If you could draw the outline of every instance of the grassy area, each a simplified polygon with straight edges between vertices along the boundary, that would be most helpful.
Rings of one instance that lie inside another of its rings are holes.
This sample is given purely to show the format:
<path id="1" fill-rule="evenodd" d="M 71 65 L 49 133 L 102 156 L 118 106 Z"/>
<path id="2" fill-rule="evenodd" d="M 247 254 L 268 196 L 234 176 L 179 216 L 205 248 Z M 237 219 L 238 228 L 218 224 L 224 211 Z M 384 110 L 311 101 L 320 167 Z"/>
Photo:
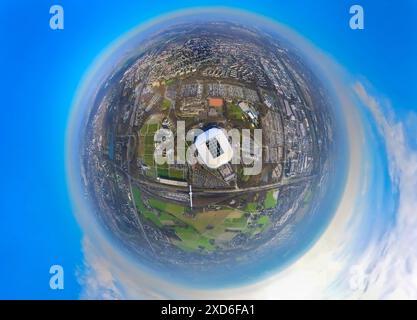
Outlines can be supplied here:
<path id="1" fill-rule="evenodd" d="M 146 208 L 143 202 L 142 197 L 140 191 L 137 187 L 133 187 L 132 190 L 135 203 L 137 209 L 139 214 L 143 215 L 145 218 L 151 221 L 156 225 L 161 228 L 162 224 L 156 214 L 150 210 Z"/>
<path id="2" fill-rule="evenodd" d="M 164 165 L 156 165 L 157 167 L 157 173 L 158 177 L 167 178 L 169 178 L 169 167 L 167 163 L 162 164 Z"/>
<path id="3" fill-rule="evenodd" d="M 173 203 L 162 202 L 161 200 L 152 198 L 153 199 L 149 199 L 149 204 L 154 208 L 160 211 L 160 218 L 159 216 L 160 225 L 169 226 L 173 226 L 176 234 L 182 241 L 174 240 L 174 243 L 179 247 L 187 251 L 192 251 L 202 249 L 202 250 L 211 251 L 215 249 L 214 245 L 210 243 L 210 238 L 204 235 L 191 224 L 188 223 L 191 219 L 184 216 L 186 208 L 180 205 Z M 181 222 L 187 226 L 180 226 Z"/>
<path id="4" fill-rule="evenodd" d="M 269 217 L 267 216 L 260 216 L 256 222 L 258 224 L 259 232 L 259 233 L 264 231 L 271 226 L 271 222 Z"/>
<path id="5" fill-rule="evenodd" d="M 240 107 L 237 104 L 233 103 L 229 103 L 227 106 L 228 116 L 229 118 L 237 120 L 242 120 L 245 118 L 244 113 Z"/>
<path id="6" fill-rule="evenodd" d="M 149 168 L 147 175 L 155 178 L 156 176 L 167 179 L 171 179 L 179 181 L 184 181 L 185 171 L 174 168 L 170 168 L 169 164 L 158 165 L 155 163 L 154 158 L 155 145 L 154 138 L 155 132 L 160 129 L 161 125 L 158 118 L 154 117 L 146 122 L 143 126 L 140 131 L 140 137 L 141 145 L 139 151 L 139 156 L 143 161 Z"/>
<path id="7" fill-rule="evenodd" d="M 238 229 L 242 229 L 246 228 L 247 224 L 247 219 L 243 214 L 241 217 L 237 218 L 226 219 L 224 225 L 228 228 Z"/>
<path id="8" fill-rule="evenodd" d="M 157 168 L 157 175 L 162 178 L 180 181 L 185 181 L 185 173 L 183 170 L 174 168 L 165 163 L 166 164 L 160 165 L 155 165 Z"/>
<path id="9" fill-rule="evenodd" d="M 150 206 L 164 212 L 172 214 L 175 216 L 184 214 L 186 212 L 186 208 L 182 206 L 175 203 L 165 202 L 158 199 L 152 198 L 149 201 Z"/>
<path id="10" fill-rule="evenodd" d="M 208 234 L 216 235 L 221 232 L 225 232 L 225 221 L 228 219 L 234 219 L 242 217 L 243 213 L 242 211 L 226 208 L 220 210 L 206 211 L 197 213 L 197 217 L 196 218 L 184 216 L 177 216 L 177 218 L 187 224 L 192 226 L 201 233 Z M 214 228 L 208 228 L 208 226 L 212 226 Z"/>
<path id="11" fill-rule="evenodd" d="M 254 222 L 251 228 L 248 228 L 243 231 L 251 236 L 254 236 L 260 233 L 261 233 L 271 226 L 271 223 L 269 217 L 267 216 L 261 215 L 263 216 L 258 216 L 258 217 Z"/>
<path id="12" fill-rule="evenodd" d="M 146 165 L 152 167 L 153 167 L 154 163 L 154 159 L 153 154 L 147 154 L 143 156 L 143 160 Z"/>
<path id="13" fill-rule="evenodd" d="M 310 187 L 310 189 L 306 191 L 305 196 L 303 201 L 305 206 L 307 204 L 311 201 L 312 197 L 312 194 L 313 196 L 311 189 Z"/>
<path id="14" fill-rule="evenodd" d="M 142 196 L 140 190 L 136 187 L 132 187 L 133 195 L 136 206 L 138 213 L 142 215 L 147 219 L 154 223 L 157 227 L 182 225 L 182 222 L 172 215 L 166 212 L 161 210 L 156 213 L 146 207 L 143 201 Z"/>
<path id="15" fill-rule="evenodd" d="M 266 196 L 264 202 L 264 208 L 266 209 L 270 209 L 276 207 L 277 203 L 277 199 L 275 199 L 274 194 L 275 191 L 273 190 L 269 190 L 266 194 Z"/>
<path id="16" fill-rule="evenodd" d="M 145 136 L 144 137 L 144 154 L 147 155 L 152 154 L 153 156 L 154 150 L 154 136 L 152 135 L 147 135 Z"/>
<path id="17" fill-rule="evenodd" d="M 208 238 L 203 236 L 197 232 L 193 228 L 189 227 L 175 227 L 175 231 L 177 235 L 182 241 L 174 241 L 178 246 L 184 250 L 189 251 L 194 251 L 200 249 L 208 251 L 214 251 L 215 247 Z"/>
<path id="18" fill-rule="evenodd" d="M 140 130 L 140 136 L 141 146 L 139 150 L 139 157 L 143 159 L 144 163 L 150 168 L 154 167 L 154 152 L 155 146 L 154 137 L 155 133 L 160 127 L 160 121 L 156 118 L 151 118 L 144 124 Z"/>
<path id="19" fill-rule="evenodd" d="M 196 217 L 193 217 L 185 215 L 186 208 L 176 204 L 162 202 L 156 199 L 150 199 L 150 205 L 159 210 L 167 212 L 183 223 L 194 230 L 202 237 L 209 239 L 216 239 L 222 241 L 227 241 L 232 239 L 236 235 L 235 233 L 226 231 L 227 228 L 239 229 L 243 230 L 247 225 L 247 219 L 242 211 L 226 207 L 222 209 L 199 212 Z"/>
<path id="20" fill-rule="evenodd" d="M 149 199 L 150 205 L 161 211 L 157 214 L 146 208 L 143 202 L 142 196 L 139 189 L 136 187 L 132 187 L 134 199 L 138 212 L 158 227 L 170 227 L 174 228 L 175 232 L 181 241 L 174 240 L 174 243 L 184 250 L 191 251 L 201 249 L 211 251 L 216 248 L 210 243 L 209 239 L 203 236 L 196 230 L 189 226 L 180 226 L 181 222 L 168 212 L 173 212 L 178 213 L 183 211 L 180 206 L 165 203 L 156 199 Z"/>
<path id="21" fill-rule="evenodd" d="M 168 85 L 166 86 L 173 84 L 175 81 L 175 79 L 170 79 L 165 81 L 165 85 Z"/>
<path id="22" fill-rule="evenodd" d="M 247 226 L 247 219 L 242 211 L 226 207 L 222 209 L 214 211 L 207 211 L 198 213 L 198 219 L 184 215 L 186 208 L 178 204 L 165 202 L 161 200 L 153 198 L 147 200 L 149 204 L 153 209 L 148 209 L 145 204 L 141 192 L 137 187 L 133 187 L 132 190 L 135 203 L 139 214 L 160 228 L 172 228 L 179 239 L 172 240 L 174 244 L 185 251 L 192 251 L 201 250 L 210 252 L 216 249 L 213 239 L 218 240 L 220 244 L 223 241 L 229 241 L 237 234 L 233 232 L 227 232 L 225 228 L 241 229 L 243 232 Z"/>
<path id="23" fill-rule="evenodd" d="M 175 169 L 170 168 L 169 171 L 169 175 L 168 175 L 170 179 L 178 180 L 183 181 L 185 180 L 184 177 L 185 174 L 183 170 Z"/>
<path id="24" fill-rule="evenodd" d="M 268 216 L 260 216 L 257 221 L 257 223 L 263 226 L 268 225 L 270 222 L 270 220 Z"/>
<path id="25" fill-rule="evenodd" d="M 257 203 L 255 202 L 251 202 L 247 203 L 247 204 L 245 208 L 245 211 L 248 212 L 252 213 L 257 211 Z"/>
<path id="26" fill-rule="evenodd" d="M 244 175 L 244 171 L 242 166 L 240 165 L 239 165 L 237 170 L 238 178 L 239 180 L 243 182 L 247 182 L 250 178 L 252 176 L 245 174 Z"/>
<path id="27" fill-rule="evenodd" d="M 159 128 L 159 123 L 149 123 L 148 126 L 148 134 L 154 135 L 154 134 Z"/>
<path id="28" fill-rule="evenodd" d="M 162 104 L 162 110 L 164 111 L 169 109 L 171 105 L 171 104 L 170 100 L 169 100 L 165 98 L 164 97 Z"/>
<path id="29" fill-rule="evenodd" d="M 224 107 L 222 106 L 220 107 L 212 107 L 218 112 L 216 113 L 223 114 L 224 112 Z"/>
<path id="30" fill-rule="evenodd" d="M 133 196 L 139 214 L 160 228 L 168 228 L 175 231 L 178 238 L 172 240 L 175 245 L 186 251 L 194 251 L 201 250 L 209 252 L 214 250 L 223 243 L 231 240 L 238 232 L 242 232 L 252 236 L 260 233 L 267 229 L 271 224 L 269 217 L 267 216 L 256 215 L 251 227 L 247 224 L 248 214 L 239 210 L 225 206 L 217 210 L 211 210 L 197 213 L 196 217 L 185 215 L 187 208 L 177 204 L 163 201 L 155 198 L 151 198 L 147 200 L 152 209 L 148 209 L 145 204 L 140 191 L 137 187 L 133 187 Z M 257 204 L 251 201 L 247 206 L 249 210 L 256 210 Z M 213 242 L 216 238 L 216 243 Z"/>
<path id="31" fill-rule="evenodd" d="M 227 228 L 243 228 L 246 224 L 247 219 L 244 216 L 244 212 L 234 209 L 225 207 L 224 209 L 213 211 L 209 211 L 201 212 L 197 214 L 197 219 L 193 219 L 190 223 L 198 230 L 203 234 L 208 237 L 223 241 L 231 240 L 235 235 L 234 233 L 226 231 Z"/>

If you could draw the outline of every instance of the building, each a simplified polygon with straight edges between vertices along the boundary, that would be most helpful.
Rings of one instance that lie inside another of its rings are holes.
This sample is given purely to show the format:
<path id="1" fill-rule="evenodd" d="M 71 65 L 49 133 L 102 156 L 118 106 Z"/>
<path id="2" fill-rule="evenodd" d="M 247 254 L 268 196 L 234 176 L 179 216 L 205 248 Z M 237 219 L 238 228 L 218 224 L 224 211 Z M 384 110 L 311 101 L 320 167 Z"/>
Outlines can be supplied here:
<path id="1" fill-rule="evenodd" d="M 235 179 L 236 176 L 234 172 L 230 163 L 227 163 L 218 168 L 218 170 L 225 182 L 228 182 L 234 179 Z"/>
<path id="2" fill-rule="evenodd" d="M 214 107 L 216 108 L 223 107 L 223 103 L 224 103 L 223 99 L 219 98 L 209 98 L 208 101 L 210 107 Z"/>
<path id="3" fill-rule="evenodd" d="M 215 128 L 211 128 L 197 136 L 195 143 L 196 148 L 198 152 L 198 156 L 201 162 L 211 169 L 216 169 L 223 165 L 227 163 L 232 159 L 233 155 L 233 150 L 231 146 L 225 133 L 221 129 L 213 127 Z"/>

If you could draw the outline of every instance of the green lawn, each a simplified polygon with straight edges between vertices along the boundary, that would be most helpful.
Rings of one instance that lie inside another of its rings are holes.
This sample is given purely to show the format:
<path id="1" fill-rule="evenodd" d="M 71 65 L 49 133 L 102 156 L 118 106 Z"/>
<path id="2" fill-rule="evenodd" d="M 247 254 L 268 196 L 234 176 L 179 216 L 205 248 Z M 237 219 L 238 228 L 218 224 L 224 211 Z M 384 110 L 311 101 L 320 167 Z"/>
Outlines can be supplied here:
<path id="1" fill-rule="evenodd" d="M 228 228 L 232 228 L 252 236 L 260 233 L 267 229 L 271 224 L 269 217 L 262 215 L 255 215 L 252 227 L 249 227 L 247 222 L 248 216 L 244 212 L 226 207 L 220 210 L 203 212 L 199 213 L 199 219 L 194 219 L 186 215 L 187 208 L 181 205 L 153 198 L 147 200 L 152 209 L 148 209 L 145 205 L 140 190 L 136 187 L 132 188 L 135 203 L 139 213 L 158 227 L 163 228 L 168 228 L 174 231 L 179 239 L 173 239 L 173 243 L 178 247 L 186 251 L 193 251 L 202 250 L 208 252 L 215 250 L 217 246 L 222 246 L 222 241 L 229 241 L 237 234 L 226 230 Z M 246 211 L 256 211 L 258 206 L 256 202 L 249 202 L 246 207 Z M 215 245 L 211 239 L 215 239 L 220 240 Z M 213 227 L 208 229 L 208 224 Z"/>
<path id="2" fill-rule="evenodd" d="M 255 202 L 251 202 L 247 203 L 247 204 L 245 208 L 245 211 L 248 212 L 252 213 L 257 211 L 257 203 Z"/>
<path id="3" fill-rule="evenodd" d="M 171 104 L 170 100 L 169 100 L 165 98 L 164 97 L 162 104 L 162 110 L 164 111 L 169 109 L 171 105 Z"/>
<path id="4" fill-rule="evenodd" d="M 237 174 L 238 174 L 239 181 L 240 179 L 242 182 L 246 182 L 250 179 L 250 175 L 246 175 L 245 176 L 244 171 L 241 165 L 239 165 Z"/>
<path id="5" fill-rule="evenodd" d="M 145 164 L 150 167 L 154 167 L 154 152 L 155 148 L 154 135 L 156 131 L 160 128 L 160 124 L 153 122 L 148 122 L 143 125 L 140 131 L 140 140 L 143 145 L 139 156 L 142 157 Z"/>
<path id="6" fill-rule="evenodd" d="M 185 208 L 179 205 L 171 203 L 167 203 L 157 199 L 149 199 L 149 204 L 160 212 L 156 213 L 146 208 L 140 191 L 137 187 L 133 187 L 132 190 L 135 203 L 139 214 L 144 216 L 148 220 L 155 224 L 158 227 L 173 228 L 176 234 L 180 240 L 174 240 L 175 245 L 184 250 L 189 251 L 201 250 L 210 251 L 215 250 L 215 246 L 211 243 L 209 238 L 203 235 L 190 225 L 184 226 L 184 222 L 178 219 L 175 215 L 181 215 L 185 212 Z"/>
<path id="7" fill-rule="evenodd" d="M 268 216 L 259 216 L 252 226 L 251 228 L 248 228 L 243 231 L 251 236 L 254 236 L 264 231 L 272 225 Z"/>
<path id="8" fill-rule="evenodd" d="M 165 80 L 165 85 L 168 85 L 166 86 L 173 84 L 175 80 L 176 79 L 170 79 L 166 81 Z"/>
<path id="9" fill-rule="evenodd" d="M 184 181 L 184 172 L 183 170 L 175 169 L 171 169 L 170 167 L 169 172 L 169 178 L 176 180 Z"/>
<path id="10" fill-rule="evenodd" d="M 147 130 L 148 135 L 152 135 L 153 136 L 155 132 L 159 129 L 159 124 L 157 123 L 151 123 L 149 124 L 148 125 L 148 132 Z"/>
<path id="11" fill-rule="evenodd" d="M 227 106 L 228 110 L 227 108 L 229 118 L 231 118 L 237 120 L 243 120 L 244 118 L 244 113 L 240 107 L 237 104 L 233 103 L 229 103 Z"/>
<path id="12" fill-rule="evenodd" d="M 184 171 L 182 170 L 170 168 L 169 165 L 165 163 L 166 164 L 161 165 L 157 165 L 157 173 L 158 177 L 164 178 L 166 179 L 170 179 L 178 181 L 185 181 L 184 176 Z"/>
<path id="13" fill-rule="evenodd" d="M 182 206 L 175 203 L 171 203 L 162 201 L 158 199 L 152 198 L 149 201 L 150 206 L 161 211 L 176 215 L 185 213 L 185 207 Z"/>
<path id="14" fill-rule="evenodd" d="M 153 154 L 146 154 L 143 156 L 143 160 L 146 165 L 150 167 L 153 167 L 154 165 L 154 158 Z"/>
<path id="15" fill-rule="evenodd" d="M 270 223 L 269 217 L 267 216 L 260 216 L 257 221 L 257 223 L 263 225 L 263 226 L 268 224 L 269 223 Z"/>
<path id="16" fill-rule="evenodd" d="M 242 229 L 246 228 L 247 224 L 247 218 L 243 215 L 239 218 L 226 219 L 224 223 L 224 226 L 228 228 Z"/>
<path id="17" fill-rule="evenodd" d="M 151 221 L 159 227 L 163 226 L 159 219 L 154 212 L 153 212 L 146 208 L 143 202 L 142 197 L 140 191 L 137 187 L 132 187 L 132 190 L 135 203 L 137 209 L 139 214 L 141 214 L 147 219 Z"/>
<path id="18" fill-rule="evenodd" d="M 158 177 L 167 178 L 169 178 L 169 169 L 168 164 L 164 163 L 163 165 L 157 165 L 157 173 Z"/>
<path id="19" fill-rule="evenodd" d="M 143 215 L 147 219 L 153 222 L 156 226 L 161 227 L 165 225 L 174 226 L 184 224 L 174 216 L 162 210 L 158 213 L 156 213 L 146 208 L 145 204 L 143 202 L 142 197 L 140 191 L 137 187 L 132 187 L 133 195 L 136 206 L 138 213 Z M 158 202 L 163 203 L 158 200 L 154 199 Z"/>
<path id="20" fill-rule="evenodd" d="M 277 203 L 277 201 L 274 197 L 274 190 L 269 190 L 266 194 L 266 196 L 264 202 L 264 208 L 266 209 L 270 209 L 276 207 Z"/>
<path id="21" fill-rule="evenodd" d="M 176 241 L 177 245 L 184 250 L 188 251 L 192 251 L 197 250 L 201 248 L 208 251 L 213 251 L 216 247 L 210 243 L 209 239 L 205 237 L 200 234 L 194 229 L 189 226 L 187 227 L 175 227 L 175 231 L 177 235 L 182 241 Z"/>

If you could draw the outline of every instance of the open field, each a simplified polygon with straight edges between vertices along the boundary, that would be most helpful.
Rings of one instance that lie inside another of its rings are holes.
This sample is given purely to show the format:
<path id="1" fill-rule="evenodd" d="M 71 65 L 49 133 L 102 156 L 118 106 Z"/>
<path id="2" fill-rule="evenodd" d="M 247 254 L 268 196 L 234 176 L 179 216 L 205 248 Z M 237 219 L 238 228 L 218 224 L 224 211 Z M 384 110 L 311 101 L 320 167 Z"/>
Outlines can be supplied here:
<path id="1" fill-rule="evenodd" d="M 227 109 L 228 115 L 230 119 L 239 120 L 244 120 L 245 118 L 244 113 L 240 107 L 237 104 L 233 103 L 228 103 L 227 105 Z"/>
<path id="2" fill-rule="evenodd" d="M 174 243 L 179 247 L 187 251 L 193 251 L 201 249 L 203 250 L 212 251 L 215 249 L 215 245 L 211 244 L 209 239 L 201 235 L 194 230 L 190 227 L 176 227 L 175 230 L 177 235 L 182 241 L 175 240 Z"/>
<path id="3" fill-rule="evenodd" d="M 266 196 L 264 202 L 264 208 L 266 209 L 270 209 L 276 207 L 277 203 L 277 199 L 274 196 L 274 190 L 269 190 L 268 192 L 267 190 Z"/>

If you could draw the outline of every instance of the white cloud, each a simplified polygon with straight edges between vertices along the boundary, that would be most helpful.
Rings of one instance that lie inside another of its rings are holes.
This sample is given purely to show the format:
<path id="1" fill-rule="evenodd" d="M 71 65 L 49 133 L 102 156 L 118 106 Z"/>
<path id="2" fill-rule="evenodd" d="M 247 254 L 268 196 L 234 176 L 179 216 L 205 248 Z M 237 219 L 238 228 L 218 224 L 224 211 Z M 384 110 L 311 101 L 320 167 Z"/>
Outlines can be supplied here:
<path id="1" fill-rule="evenodd" d="M 84 259 L 85 259 L 84 270 L 79 271 L 79 280 L 83 290 L 81 294 L 81 299 L 102 299 L 113 300 L 122 298 L 120 290 L 116 284 L 118 279 L 114 279 L 113 275 L 108 264 L 109 262 L 106 257 L 99 254 L 98 253 L 96 248 L 87 237 L 84 237 L 83 243 Z"/>
<path id="2" fill-rule="evenodd" d="M 358 82 L 354 86 L 354 90 L 361 101 L 372 113 L 386 146 L 389 164 L 391 182 L 398 190 L 398 207 L 396 213 L 396 222 L 394 228 L 382 239 L 367 250 L 360 263 L 366 268 L 369 279 L 368 287 L 364 293 L 364 297 L 377 298 L 417 298 L 417 251 L 415 247 L 417 240 L 417 153 L 407 142 L 407 133 L 402 122 L 396 121 L 388 104 L 384 101 L 380 101 L 375 97 L 369 94 L 364 85 Z"/>

